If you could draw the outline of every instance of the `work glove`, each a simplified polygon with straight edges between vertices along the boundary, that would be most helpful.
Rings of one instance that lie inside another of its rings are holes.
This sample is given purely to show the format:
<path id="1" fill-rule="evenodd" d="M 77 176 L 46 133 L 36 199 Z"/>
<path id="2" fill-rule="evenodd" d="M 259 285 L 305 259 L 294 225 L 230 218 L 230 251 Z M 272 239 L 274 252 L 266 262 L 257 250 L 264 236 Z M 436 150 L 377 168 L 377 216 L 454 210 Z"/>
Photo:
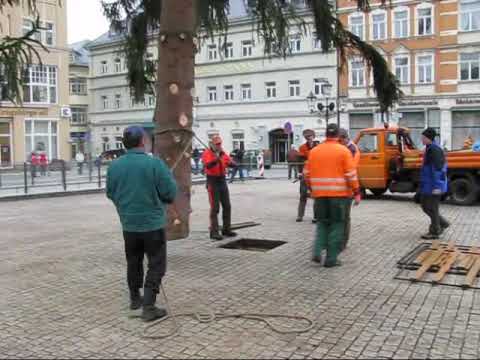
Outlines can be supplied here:
<path id="1" fill-rule="evenodd" d="M 441 190 L 439 189 L 435 189 L 432 191 L 432 195 L 441 195 Z"/>
<path id="2" fill-rule="evenodd" d="M 361 194 L 359 193 L 357 194 L 355 194 L 354 197 L 354 205 L 357 206 L 360 204 L 361 200 Z"/>

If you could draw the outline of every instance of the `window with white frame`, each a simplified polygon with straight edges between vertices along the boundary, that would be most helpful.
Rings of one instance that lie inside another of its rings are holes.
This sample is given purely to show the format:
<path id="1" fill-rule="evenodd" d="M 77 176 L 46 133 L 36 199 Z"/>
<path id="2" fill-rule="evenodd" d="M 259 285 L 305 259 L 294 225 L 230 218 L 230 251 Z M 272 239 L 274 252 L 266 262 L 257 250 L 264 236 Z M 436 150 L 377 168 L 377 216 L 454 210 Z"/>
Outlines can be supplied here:
<path id="1" fill-rule="evenodd" d="M 433 7 L 429 4 L 425 5 L 419 5 L 417 8 L 417 35 L 421 36 L 426 35 L 431 35 L 433 31 Z"/>
<path id="2" fill-rule="evenodd" d="M 85 78 L 71 78 L 70 81 L 70 94 L 75 95 L 86 95 L 87 93 L 87 79 Z"/>
<path id="3" fill-rule="evenodd" d="M 208 60 L 210 60 L 212 61 L 217 59 L 217 46 L 213 44 L 208 46 Z"/>
<path id="4" fill-rule="evenodd" d="M 33 36 L 34 39 L 40 41 L 43 45 L 48 46 L 54 46 L 55 42 L 55 32 L 54 23 L 49 21 L 41 21 L 39 24 L 40 28 L 38 30 Z M 22 25 L 22 30 L 23 36 L 29 32 L 33 29 L 34 23 L 31 19 L 24 18 Z"/>
<path id="5" fill-rule="evenodd" d="M 243 40 L 241 44 L 242 52 L 242 56 L 244 57 L 248 57 L 252 56 L 253 50 L 253 41 L 251 40 Z"/>
<path id="6" fill-rule="evenodd" d="M 300 95 L 300 81 L 298 80 L 291 80 L 288 82 L 289 90 L 289 96 L 292 97 L 299 97 Z"/>
<path id="7" fill-rule="evenodd" d="M 317 34 L 315 31 L 312 36 L 313 44 L 313 48 L 314 50 L 319 49 L 321 49 L 321 40 L 317 38 Z"/>
<path id="8" fill-rule="evenodd" d="M 314 79 L 314 94 L 317 96 L 322 96 L 322 86 L 325 82 L 325 80 L 321 79 Z"/>
<path id="9" fill-rule="evenodd" d="M 480 0 L 460 0 L 460 29 L 463 31 L 471 31 L 480 30 Z"/>
<path id="10" fill-rule="evenodd" d="M 352 87 L 361 87 L 365 85 L 365 68 L 363 60 L 359 59 L 354 59 L 350 64 L 350 82 Z"/>
<path id="11" fill-rule="evenodd" d="M 276 98 L 276 92 L 277 94 L 276 87 L 276 82 L 267 82 L 265 83 L 266 93 L 266 97 L 269 98 Z"/>
<path id="12" fill-rule="evenodd" d="M 355 15 L 351 15 L 349 18 L 349 22 L 350 32 L 354 34 L 363 40 L 364 36 L 364 15 L 362 14 L 359 14 Z"/>
<path id="13" fill-rule="evenodd" d="M 245 136 L 243 132 L 232 132 L 232 148 L 235 149 L 240 148 L 238 149 L 245 150 Z"/>
<path id="14" fill-rule="evenodd" d="M 105 151 L 111 150 L 110 149 L 110 147 L 109 138 L 105 136 L 103 137 L 102 138 L 102 150 Z"/>
<path id="15" fill-rule="evenodd" d="M 480 80 L 479 74 L 480 64 L 480 53 L 464 53 L 460 55 L 460 80 Z"/>
<path id="16" fill-rule="evenodd" d="M 252 93 L 251 84 L 242 84 L 241 86 L 242 96 L 242 100 L 251 100 L 252 98 Z"/>
<path id="17" fill-rule="evenodd" d="M 208 97 L 208 101 L 211 102 L 217 101 L 217 90 L 216 86 L 212 86 L 207 88 Z"/>
<path id="18" fill-rule="evenodd" d="M 404 38 L 409 36 L 409 9 L 407 8 L 398 8 L 393 11 L 394 25 L 394 37 L 397 38 Z"/>
<path id="19" fill-rule="evenodd" d="M 230 43 L 226 43 L 224 49 L 224 56 L 226 59 L 231 58 L 233 58 L 233 43 L 229 42 Z"/>
<path id="20" fill-rule="evenodd" d="M 7 78 L 8 78 L 6 73 L 5 66 L 2 64 L 0 64 L 0 101 L 8 100 L 7 93 L 8 95 L 8 83 Z"/>
<path id="21" fill-rule="evenodd" d="M 409 56 L 407 55 L 399 55 L 394 58 L 395 74 L 397 79 L 400 83 L 401 84 L 406 84 L 410 83 L 409 68 Z"/>
<path id="22" fill-rule="evenodd" d="M 120 58 L 116 58 L 114 61 L 114 72 L 117 73 L 121 72 L 122 68 L 121 67 L 121 60 Z"/>
<path id="23" fill-rule="evenodd" d="M 299 35 L 294 35 L 290 37 L 289 41 L 289 45 L 291 53 L 299 53 L 301 50 L 301 36 Z"/>
<path id="24" fill-rule="evenodd" d="M 108 97 L 104 95 L 105 96 L 101 96 L 101 103 L 103 110 L 108 109 L 109 106 L 108 101 Z"/>
<path id="25" fill-rule="evenodd" d="M 430 83 L 434 82 L 433 81 L 433 54 L 429 54 L 425 55 L 419 55 L 417 58 L 417 82 L 421 84 Z"/>
<path id="26" fill-rule="evenodd" d="M 116 94 L 115 97 L 115 107 L 116 109 L 120 109 L 121 107 L 121 96 L 120 94 Z"/>
<path id="27" fill-rule="evenodd" d="M 25 103 L 53 104 L 57 103 L 57 67 L 48 65 L 31 65 L 25 70 L 24 75 L 23 97 Z"/>
<path id="28" fill-rule="evenodd" d="M 57 136 L 58 132 L 57 127 L 58 126 L 57 121 L 51 120 L 41 120 L 25 119 L 25 132 L 26 158 L 28 159 L 30 155 L 33 151 L 45 151 L 49 160 L 58 158 L 58 143 Z"/>
<path id="29" fill-rule="evenodd" d="M 123 143 L 122 139 L 123 140 L 122 136 L 115 136 L 115 148 L 118 149 L 122 149 L 123 147 Z"/>
<path id="30" fill-rule="evenodd" d="M 230 101 L 234 100 L 234 94 L 233 85 L 225 85 L 224 88 L 224 100 L 226 101 Z"/>
<path id="31" fill-rule="evenodd" d="M 104 61 L 101 61 L 100 66 L 100 72 L 101 74 L 105 74 L 108 73 L 108 62 L 106 60 L 102 60 Z"/>
<path id="32" fill-rule="evenodd" d="M 387 25 L 387 19 L 386 12 L 382 10 L 377 11 L 379 12 L 373 12 L 371 16 L 372 24 L 372 40 L 381 40 L 386 39 L 387 35 L 386 36 L 387 30 L 386 31 Z"/>
<path id="33" fill-rule="evenodd" d="M 87 107 L 75 107 L 71 106 L 71 112 L 72 116 L 70 121 L 71 125 L 86 125 L 87 121 Z"/>

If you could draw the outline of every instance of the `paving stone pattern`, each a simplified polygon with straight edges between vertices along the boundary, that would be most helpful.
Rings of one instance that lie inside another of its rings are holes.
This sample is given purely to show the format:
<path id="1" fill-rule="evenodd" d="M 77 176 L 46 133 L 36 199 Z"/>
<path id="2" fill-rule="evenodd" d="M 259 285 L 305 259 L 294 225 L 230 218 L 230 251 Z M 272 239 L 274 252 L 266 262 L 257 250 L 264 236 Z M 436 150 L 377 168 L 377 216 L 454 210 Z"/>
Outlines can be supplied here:
<path id="1" fill-rule="evenodd" d="M 174 311 L 183 312 L 198 307 L 207 306 L 216 312 L 258 312 L 300 315 L 313 318 L 316 322 L 313 331 L 297 335 L 274 333 L 262 323 L 243 319 L 228 319 L 209 324 L 199 323 L 192 319 L 179 319 L 182 328 L 179 334 L 165 340 L 147 340 L 140 337 L 144 325 L 140 320 L 129 318 L 123 245 L 118 219 L 114 208 L 102 194 L 0 203 L 0 292 L 0 358 L 7 358 L 285 358 L 298 359 L 309 358 L 480 358 L 480 291 L 393 280 L 397 260 L 419 243 L 419 235 L 427 229 L 427 219 L 415 203 L 401 199 L 366 200 L 352 212 L 352 235 L 350 246 L 342 256 L 344 266 L 329 270 L 310 262 L 314 225 L 310 224 L 311 210 L 310 203 L 305 223 L 295 223 L 298 185 L 276 179 L 231 185 L 234 222 L 259 221 L 263 226 L 241 230 L 241 236 L 286 241 L 285 245 L 265 253 L 217 248 L 223 242 L 212 242 L 207 237 L 208 202 L 204 186 L 194 186 L 191 238 L 168 243 L 169 261 L 165 287 Z M 480 245 L 480 213 L 477 207 L 458 207 L 446 205 L 441 211 L 453 223 L 444 236 L 445 241 L 452 239 L 463 244 Z M 290 328 L 301 325 L 293 322 L 278 322 Z M 166 325 L 153 329 L 158 335 L 166 330 Z"/>

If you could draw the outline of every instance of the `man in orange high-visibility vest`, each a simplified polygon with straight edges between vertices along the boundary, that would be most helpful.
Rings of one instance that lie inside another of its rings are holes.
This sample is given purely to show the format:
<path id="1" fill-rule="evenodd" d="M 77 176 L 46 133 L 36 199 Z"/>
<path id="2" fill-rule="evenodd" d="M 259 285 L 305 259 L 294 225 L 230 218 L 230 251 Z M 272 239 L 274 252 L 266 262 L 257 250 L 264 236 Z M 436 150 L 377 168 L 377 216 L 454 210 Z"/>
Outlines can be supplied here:
<path id="1" fill-rule="evenodd" d="M 360 160 L 360 151 L 358 147 L 355 143 L 351 141 L 347 130 L 340 127 L 339 134 L 339 139 L 340 143 L 347 147 L 351 154 L 353 158 L 355 168 L 358 173 L 358 167 Z M 346 249 L 350 234 L 351 226 L 351 200 L 350 203 L 347 207 L 346 219 L 345 224 L 344 239 L 342 243 L 341 250 L 342 251 Z"/>
<path id="2" fill-rule="evenodd" d="M 339 127 L 335 124 L 328 124 L 326 132 L 326 141 L 310 151 L 305 174 L 307 186 L 310 188 L 312 196 L 315 200 L 315 211 L 317 218 L 317 230 L 314 248 L 313 261 L 321 263 L 321 252 L 326 248 L 327 254 L 324 266 L 329 267 L 342 265 L 337 259 L 344 237 L 346 213 L 353 192 L 354 201 L 357 206 L 361 201 L 359 182 L 351 153 L 346 147 L 339 143 Z"/>

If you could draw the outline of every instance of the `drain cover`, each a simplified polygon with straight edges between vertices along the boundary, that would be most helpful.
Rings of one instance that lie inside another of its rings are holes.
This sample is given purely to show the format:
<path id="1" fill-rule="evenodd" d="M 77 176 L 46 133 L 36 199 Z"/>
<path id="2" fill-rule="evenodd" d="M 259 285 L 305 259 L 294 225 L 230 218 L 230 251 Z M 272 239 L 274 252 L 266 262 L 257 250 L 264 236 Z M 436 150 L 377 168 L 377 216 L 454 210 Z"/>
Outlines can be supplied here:
<path id="1" fill-rule="evenodd" d="M 219 246 L 219 248 L 245 250 L 249 251 L 266 252 L 270 250 L 280 246 L 286 243 L 285 241 L 280 241 L 260 239 L 255 239 L 244 238 Z"/>

